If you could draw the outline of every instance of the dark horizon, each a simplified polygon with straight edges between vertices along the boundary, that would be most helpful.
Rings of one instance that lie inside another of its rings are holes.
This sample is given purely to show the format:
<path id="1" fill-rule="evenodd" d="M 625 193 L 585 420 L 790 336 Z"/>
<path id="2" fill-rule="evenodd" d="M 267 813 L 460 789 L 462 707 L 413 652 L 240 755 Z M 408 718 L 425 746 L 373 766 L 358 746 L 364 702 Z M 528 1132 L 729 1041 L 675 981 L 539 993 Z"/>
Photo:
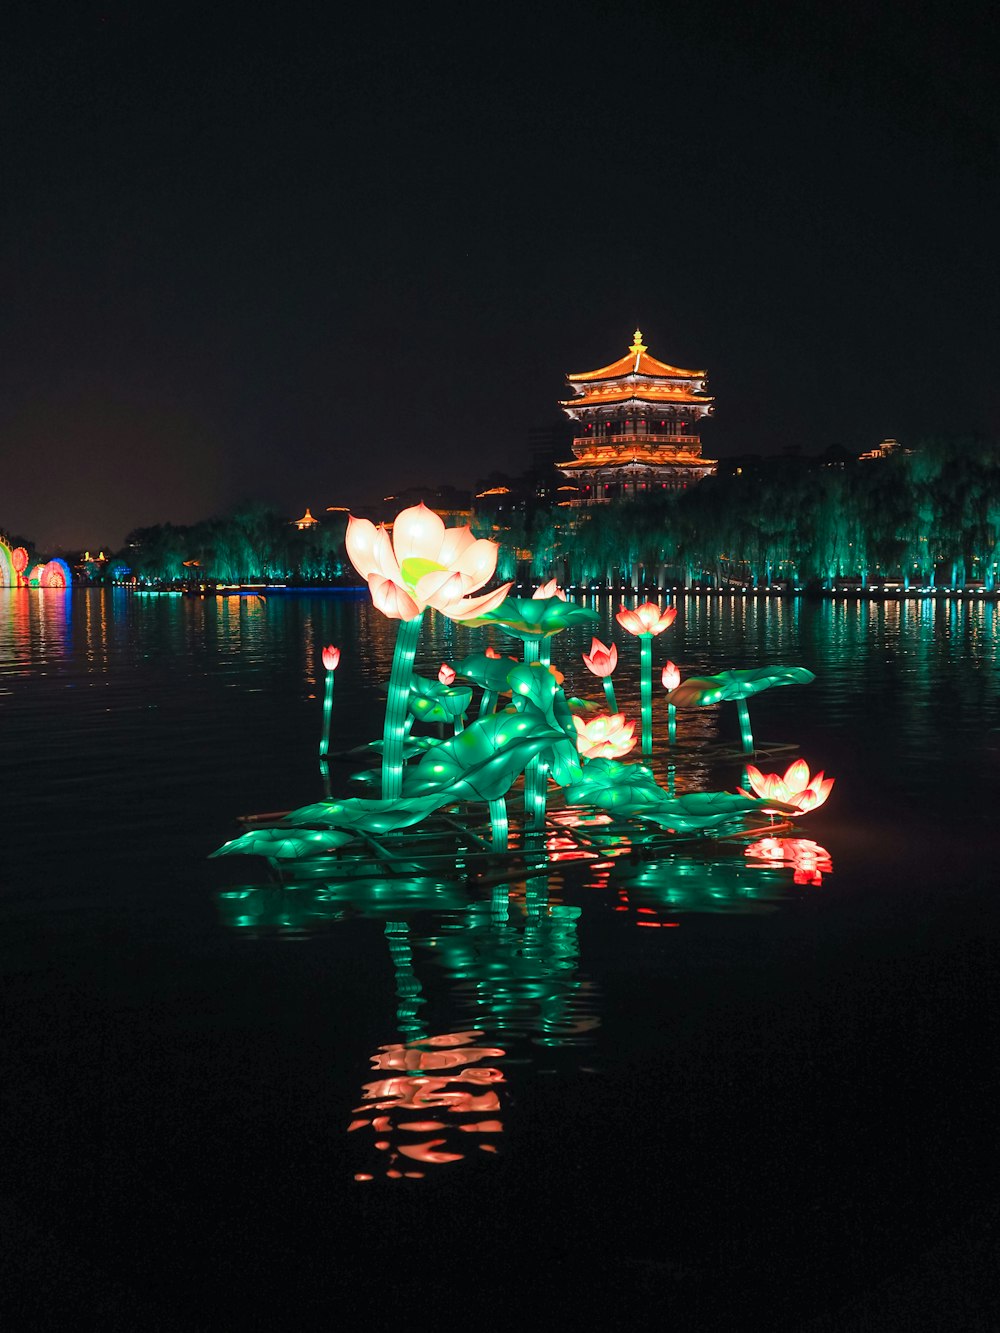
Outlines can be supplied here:
<path id="1" fill-rule="evenodd" d="M 0 424 L 4 472 L 0 528 L 32 537 L 41 550 L 120 545 L 128 529 L 162 522 L 189 523 L 253 498 L 295 515 L 428 483 L 470 488 L 479 476 L 527 467 L 529 429 L 556 420 L 567 374 L 616 360 L 639 326 L 654 357 L 706 371 L 717 414 L 702 434 L 705 455 L 816 453 L 836 442 L 858 453 L 886 438 L 1000 434 L 1000 389 L 995 378 L 1000 310 L 996 241 L 1000 118 L 992 92 L 998 34 L 986 22 L 928 8 L 917 15 L 807 5 L 759 12 L 721 2 L 692 9 L 634 4 L 612 14 L 586 7 L 480 16 L 386 11 L 334 19 L 256 10 L 233 25 L 220 15 L 128 7 L 37 9 L 10 23 L 3 61 L 6 188 Z"/>

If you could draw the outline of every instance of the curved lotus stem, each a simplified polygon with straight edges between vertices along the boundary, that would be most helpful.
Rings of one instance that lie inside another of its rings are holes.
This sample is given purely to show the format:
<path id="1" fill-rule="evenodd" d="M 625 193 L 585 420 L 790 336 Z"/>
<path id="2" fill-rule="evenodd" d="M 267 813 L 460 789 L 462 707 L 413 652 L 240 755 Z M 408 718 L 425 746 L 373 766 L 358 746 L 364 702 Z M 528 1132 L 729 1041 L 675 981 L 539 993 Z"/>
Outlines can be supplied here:
<path id="1" fill-rule="evenodd" d="M 754 754 L 754 744 L 747 701 L 743 697 L 736 699 L 741 736 L 742 750 L 744 754 Z"/>
<path id="2" fill-rule="evenodd" d="M 400 619 L 398 629 L 388 690 L 383 739 L 382 764 L 382 800 L 396 800 L 402 795 L 403 755 L 403 742 L 407 733 L 407 706 L 414 658 L 424 613 L 420 612 L 410 620 Z"/>
<path id="3" fill-rule="evenodd" d="M 319 753 L 321 757 L 327 756 L 329 748 L 329 737 L 334 689 L 334 673 L 339 663 L 340 657 L 340 650 L 332 644 L 323 649 L 322 659 L 326 672 L 321 739 Z"/>

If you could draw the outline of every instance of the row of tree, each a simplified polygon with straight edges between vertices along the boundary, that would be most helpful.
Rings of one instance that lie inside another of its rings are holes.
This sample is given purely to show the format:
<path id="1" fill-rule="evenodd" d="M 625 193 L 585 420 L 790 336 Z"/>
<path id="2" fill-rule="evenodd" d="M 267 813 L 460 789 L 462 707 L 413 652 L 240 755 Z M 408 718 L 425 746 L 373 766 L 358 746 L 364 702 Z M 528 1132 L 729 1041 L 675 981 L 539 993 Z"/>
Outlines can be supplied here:
<path id="1" fill-rule="evenodd" d="M 917 586 L 962 586 L 974 581 L 994 590 L 1000 563 L 1000 448 L 992 442 L 973 439 L 930 442 L 886 458 L 829 467 L 789 458 L 768 460 L 735 474 L 714 476 L 687 490 L 586 509 L 569 508 L 544 500 L 472 515 L 474 531 L 500 541 L 499 577 L 540 580 L 555 575 L 567 586 L 763 585 L 784 581 L 799 586 L 827 587 L 846 577 L 865 585 L 886 578 Z M 306 531 L 261 505 L 187 527 L 165 524 L 133 531 L 107 568 L 114 581 L 172 583 L 277 581 L 310 584 L 357 582 L 344 548 L 344 515 Z"/>

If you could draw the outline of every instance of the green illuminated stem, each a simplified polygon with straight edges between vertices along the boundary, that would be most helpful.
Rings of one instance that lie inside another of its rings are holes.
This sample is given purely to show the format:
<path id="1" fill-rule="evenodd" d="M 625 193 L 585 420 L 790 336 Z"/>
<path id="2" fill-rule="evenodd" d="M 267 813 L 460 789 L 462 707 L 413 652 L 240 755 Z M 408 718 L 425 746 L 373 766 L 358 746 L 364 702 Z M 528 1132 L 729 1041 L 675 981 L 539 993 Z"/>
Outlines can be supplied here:
<path id="1" fill-rule="evenodd" d="M 484 689 L 481 700 L 479 714 L 480 718 L 490 716 L 495 710 L 498 697 L 497 693 L 488 689 Z"/>
<path id="2" fill-rule="evenodd" d="M 676 707 L 672 704 L 668 702 L 668 741 L 671 746 L 675 744 L 676 740 Z"/>
<path id="3" fill-rule="evenodd" d="M 508 819 L 506 805 L 504 798 L 499 798 L 488 803 L 492 834 L 492 850 L 499 852 L 508 850 Z"/>
<path id="4" fill-rule="evenodd" d="M 544 827 L 546 810 L 548 778 L 548 767 L 539 754 L 530 760 L 525 772 L 524 784 L 525 826 L 527 830 L 538 830 Z M 547 667 L 550 660 L 550 640 L 525 639 L 524 659 L 526 664 L 539 663 Z"/>
<path id="5" fill-rule="evenodd" d="M 398 799 L 402 793 L 403 759 L 403 743 L 406 733 L 407 707 L 413 663 L 423 617 L 423 612 L 410 621 L 400 620 L 398 628 L 388 691 L 383 738 L 382 767 L 382 796 L 383 800 Z"/>
<path id="6" fill-rule="evenodd" d="M 648 634 L 639 635 L 640 641 L 640 687 L 641 709 L 641 749 L 643 754 L 652 754 L 652 636 Z"/>
<path id="7" fill-rule="evenodd" d="M 322 720 L 322 729 L 319 753 L 321 757 L 326 756 L 329 750 L 329 738 L 334 689 L 334 673 L 331 669 L 326 672 L 325 690 Z"/>
<path id="8" fill-rule="evenodd" d="M 604 676 L 603 681 L 604 689 L 609 709 L 612 714 L 618 714 L 618 708 L 614 688 L 611 680 L 609 676 Z"/>
<path id="9" fill-rule="evenodd" d="M 754 754 L 754 745 L 747 702 L 743 697 L 736 700 L 740 726 L 743 754 Z"/>
<path id="10" fill-rule="evenodd" d="M 321 758 L 319 765 L 324 797 L 329 800 L 331 797 L 331 790 L 329 772 L 329 764 L 325 758 Z"/>

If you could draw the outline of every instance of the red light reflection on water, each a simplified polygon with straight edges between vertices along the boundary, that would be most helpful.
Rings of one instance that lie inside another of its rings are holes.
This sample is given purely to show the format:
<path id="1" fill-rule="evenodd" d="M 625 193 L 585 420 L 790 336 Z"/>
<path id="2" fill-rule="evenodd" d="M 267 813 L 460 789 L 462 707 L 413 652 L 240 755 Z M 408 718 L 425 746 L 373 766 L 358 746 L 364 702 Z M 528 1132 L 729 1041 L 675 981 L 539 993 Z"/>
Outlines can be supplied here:
<path id="1" fill-rule="evenodd" d="M 833 868 L 830 853 L 812 840 L 801 838 L 780 838 L 766 837 L 746 846 L 744 855 L 752 862 L 772 866 L 781 865 L 793 868 L 795 884 L 821 886 L 823 873 L 832 874 Z"/>
<path id="2" fill-rule="evenodd" d="M 347 1132 L 370 1128 L 374 1134 L 373 1148 L 386 1155 L 384 1173 L 390 1179 L 423 1177 L 426 1172 L 405 1169 L 410 1162 L 425 1166 L 460 1161 L 466 1154 L 453 1137 L 457 1134 L 495 1135 L 503 1132 L 502 1119 L 492 1114 L 500 1110 L 500 1099 L 492 1086 L 505 1082 L 502 1070 L 478 1062 L 503 1058 L 505 1050 L 474 1044 L 484 1033 L 473 1030 L 384 1045 L 372 1057 L 372 1070 L 388 1075 L 363 1085 L 364 1103 L 355 1110 Z M 496 1152 L 496 1145 L 486 1142 L 476 1144 L 482 1151 Z M 374 1179 L 371 1173 L 358 1172 L 354 1178 L 359 1181 Z"/>

